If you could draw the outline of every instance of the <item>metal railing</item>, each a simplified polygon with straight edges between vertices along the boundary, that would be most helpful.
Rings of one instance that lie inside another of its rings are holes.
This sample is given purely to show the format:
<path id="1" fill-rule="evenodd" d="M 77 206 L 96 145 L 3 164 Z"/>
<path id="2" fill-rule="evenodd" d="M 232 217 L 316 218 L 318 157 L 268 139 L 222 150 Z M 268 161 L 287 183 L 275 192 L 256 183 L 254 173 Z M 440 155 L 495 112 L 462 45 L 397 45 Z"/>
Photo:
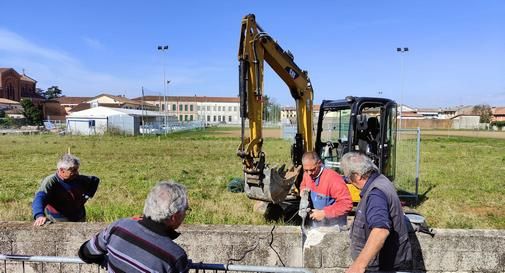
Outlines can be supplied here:
<path id="1" fill-rule="evenodd" d="M 78 257 L 44 256 L 12 255 L 6 255 L 0 254 L 0 259 L 3 263 L 0 269 L 0 273 L 16 273 L 20 272 L 24 273 L 33 272 L 39 273 L 48 272 L 58 272 L 62 273 L 67 272 L 106 272 L 106 270 L 97 265 L 89 265 L 84 262 Z M 312 272 L 304 268 L 292 267 L 259 266 L 251 265 L 225 264 L 195 263 L 190 263 L 191 272 L 261 272 L 284 273 L 310 273 Z"/>

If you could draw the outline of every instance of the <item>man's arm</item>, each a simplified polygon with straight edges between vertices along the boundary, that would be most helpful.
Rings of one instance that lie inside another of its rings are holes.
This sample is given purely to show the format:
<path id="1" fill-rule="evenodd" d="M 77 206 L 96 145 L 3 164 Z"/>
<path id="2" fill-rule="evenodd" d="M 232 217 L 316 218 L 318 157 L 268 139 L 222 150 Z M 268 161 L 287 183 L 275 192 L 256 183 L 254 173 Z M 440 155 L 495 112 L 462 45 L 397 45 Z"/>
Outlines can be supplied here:
<path id="1" fill-rule="evenodd" d="M 39 226 L 43 225 L 46 221 L 46 218 L 44 212 L 46 193 L 41 191 L 40 191 L 38 192 L 37 192 L 34 199 L 32 203 L 32 210 L 33 218 L 35 219 L 34 226 Z"/>
<path id="2" fill-rule="evenodd" d="M 95 194 L 97 190 L 100 180 L 98 177 L 94 176 L 87 176 L 87 183 L 86 192 L 85 194 L 89 197 L 87 198 L 92 198 Z"/>
<path id="3" fill-rule="evenodd" d="M 81 260 L 87 263 L 92 263 L 102 265 L 104 265 L 105 259 L 106 254 L 103 252 L 101 252 L 97 254 L 93 254 L 91 251 L 92 247 L 91 248 L 90 241 L 92 240 L 89 240 L 84 243 L 81 246 L 78 252 L 78 256 L 79 256 Z"/>
<path id="4" fill-rule="evenodd" d="M 113 223 L 103 230 L 94 236 L 89 240 L 82 244 L 78 252 L 79 257 L 86 263 L 93 263 L 105 266 L 106 259 L 105 258 L 108 252 L 107 250 L 107 246 L 112 230 L 116 223 Z"/>
<path id="5" fill-rule="evenodd" d="M 348 214 L 352 209 L 352 201 L 351 196 L 349 190 L 342 177 L 336 174 L 333 176 L 328 177 L 328 179 L 333 179 L 329 188 L 331 197 L 335 199 L 335 202 L 331 205 L 324 208 L 324 212 L 327 218 L 331 218 L 340 216 Z"/>
<path id="6" fill-rule="evenodd" d="M 35 195 L 34 199 L 32 202 L 32 212 L 34 220 L 34 226 L 42 226 L 47 220 L 44 211 L 45 207 L 47 204 L 47 192 L 51 191 L 52 187 L 55 182 L 52 176 L 49 176 L 43 179 L 39 188 Z"/>
<path id="7" fill-rule="evenodd" d="M 365 272 L 366 268 L 370 262 L 379 252 L 382 248 L 389 234 L 389 230 L 382 228 L 373 228 L 364 247 L 356 259 L 351 266 L 347 269 L 346 273 Z"/>

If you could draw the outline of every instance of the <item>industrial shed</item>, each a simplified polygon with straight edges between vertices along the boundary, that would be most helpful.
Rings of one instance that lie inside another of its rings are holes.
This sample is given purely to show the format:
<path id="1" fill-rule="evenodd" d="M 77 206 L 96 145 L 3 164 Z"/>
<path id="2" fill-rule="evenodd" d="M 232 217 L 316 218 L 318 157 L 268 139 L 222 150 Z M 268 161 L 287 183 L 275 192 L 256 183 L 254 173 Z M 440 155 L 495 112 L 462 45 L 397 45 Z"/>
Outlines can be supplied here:
<path id="1" fill-rule="evenodd" d="M 67 133 L 77 135 L 99 135 L 108 132 L 130 135 L 138 135 L 140 132 L 140 126 L 142 122 L 160 123 L 164 119 L 164 115 L 158 112 L 141 110 L 114 108 L 98 106 L 81 111 L 71 113 L 66 117 Z"/>

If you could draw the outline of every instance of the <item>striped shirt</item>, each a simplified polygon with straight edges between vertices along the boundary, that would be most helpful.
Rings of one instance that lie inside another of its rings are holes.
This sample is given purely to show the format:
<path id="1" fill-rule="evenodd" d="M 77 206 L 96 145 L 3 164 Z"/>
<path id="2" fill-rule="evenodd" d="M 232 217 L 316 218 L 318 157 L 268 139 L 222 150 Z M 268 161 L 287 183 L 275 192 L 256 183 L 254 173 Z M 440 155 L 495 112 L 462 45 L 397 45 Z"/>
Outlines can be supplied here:
<path id="1" fill-rule="evenodd" d="M 91 263 L 95 263 L 106 265 L 109 272 L 161 272 L 159 273 L 186 272 L 189 270 L 189 264 L 187 256 L 184 250 L 173 241 L 179 234 L 173 230 L 169 230 L 164 224 L 157 223 L 147 218 L 138 221 L 131 219 L 122 219 L 113 223 L 82 245 L 79 251 L 79 255 L 84 262 Z"/>

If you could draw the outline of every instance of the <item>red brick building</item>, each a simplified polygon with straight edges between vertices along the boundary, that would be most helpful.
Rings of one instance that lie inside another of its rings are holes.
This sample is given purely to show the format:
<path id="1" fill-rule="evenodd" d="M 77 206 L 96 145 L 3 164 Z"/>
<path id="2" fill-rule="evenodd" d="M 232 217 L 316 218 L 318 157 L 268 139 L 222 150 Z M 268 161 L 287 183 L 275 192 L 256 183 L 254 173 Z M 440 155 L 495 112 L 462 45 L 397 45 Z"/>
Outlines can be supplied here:
<path id="1" fill-rule="evenodd" d="M 20 74 L 12 68 L 0 68 L 0 98 L 4 98 L 9 99 L 15 101 L 19 101 L 23 98 L 37 98 L 35 90 L 36 90 L 36 81 L 24 74 Z"/>

